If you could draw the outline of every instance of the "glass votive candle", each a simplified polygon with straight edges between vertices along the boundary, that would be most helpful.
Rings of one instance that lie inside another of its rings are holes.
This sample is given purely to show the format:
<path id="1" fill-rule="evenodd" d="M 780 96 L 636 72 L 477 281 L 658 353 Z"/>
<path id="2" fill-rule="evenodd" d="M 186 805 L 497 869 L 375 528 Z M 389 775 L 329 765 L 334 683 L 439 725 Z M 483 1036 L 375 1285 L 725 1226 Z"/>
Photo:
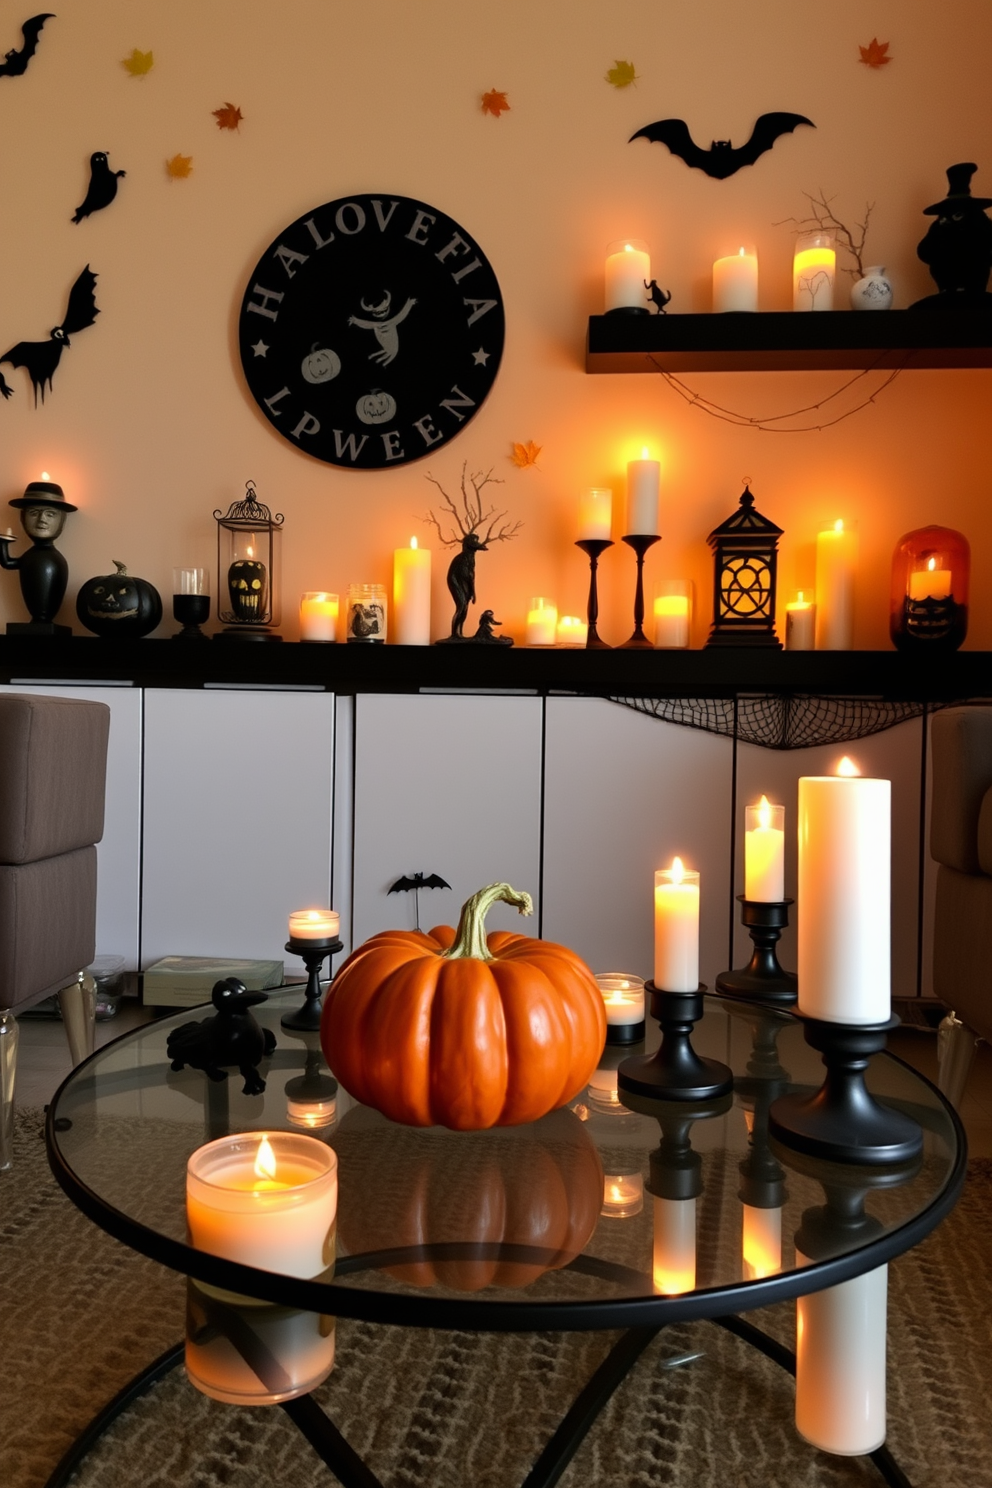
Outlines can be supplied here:
<path id="1" fill-rule="evenodd" d="M 833 299 L 836 270 L 836 253 L 833 235 L 826 230 L 798 234 L 793 263 L 793 311 L 828 311 L 833 309 Z"/>
<path id="2" fill-rule="evenodd" d="M 339 598 L 337 594 L 321 591 L 309 591 L 302 595 L 300 605 L 300 640 L 308 642 L 336 642 L 339 611 Z"/>
<path id="3" fill-rule="evenodd" d="M 387 606 L 385 585 L 377 584 L 354 584 L 349 586 L 347 606 L 347 643 L 385 643 L 387 632 Z"/>
<path id="4" fill-rule="evenodd" d="M 644 1181 L 642 1173 L 633 1174 L 604 1174 L 604 1194 L 601 1216 L 612 1218 L 627 1218 L 642 1212 L 644 1204 Z"/>
<path id="5" fill-rule="evenodd" d="M 608 245 L 605 269 L 605 313 L 648 314 L 648 292 L 646 286 L 651 279 L 650 253 L 646 242 L 637 238 L 628 238 L 615 241 Z"/>
<path id="6" fill-rule="evenodd" d="M 199 1392 L 213 1399 L 236 1405 L 274 1405 L 310 1392 L 327 1378 L 335 1363 L 335 1318 L 244 1299 L 241 1303 L 218 1299 L 213 1290 L 190 1279 L 187 1284 L 185 1363 L 188 1379 Z"/>
<path id="7" fill-rule="evenodd" d="M 565 647 L 586 647 L 588 628 L 587 622 L 578 617 L 562 615 L 558 620 L 556 630 L 556 641 L 558 646 Z"/>
<path id="8" fill-rule="evenodd" d="M 533 597 L 530 602 L 527 618 L 526 642 L 529 647 L 555 646 L 557 627 L 557 606 L 550 600 L 543 597 Z"/>
<path id="9" fill-rule="evenodd" d="M 798 591 L 793 599 L 786 603 L 786 630 L 785 649 L 793 651 L 810 651 L 815 649 L 816 604 L 805 597 L 805 591 Z"/>
<path id="10" fill-rule="evenodd" d="M 951 651 L 960 647 L 966 637 L 968 621 L 970 568 L 970 546 L 965 534 L 936 524 L 904 534 L 893 553 L 890 611 L 890 635 L 895 646 L 900 650 Z"/>
<path id="11" fill-rule="evenodd" d="M 655 646 L 660 649 L 684 649 L 689 647 L 690 641 L 692 610 L 692 582 L 685 580 L 667 580 L 660 583 L 654 602 Z"/>
<path id="12" fill-rule="evenodd" d="M 325 943 L 337 939 L 340 932 L 340 914 L 330 909 L 307 909 L 290 913 L 288 921 L 288 933 L 290 939 Z"/>
<path id="13" fill-rule="evenodd" d="M 633 974 L 615 973 L 596 973 L 595 980 L 603 995 L 607 1021 L 607 1044 L 626 1044 L 640 1041 L 645 1035 L 645 996 L 643 979 Z"/>

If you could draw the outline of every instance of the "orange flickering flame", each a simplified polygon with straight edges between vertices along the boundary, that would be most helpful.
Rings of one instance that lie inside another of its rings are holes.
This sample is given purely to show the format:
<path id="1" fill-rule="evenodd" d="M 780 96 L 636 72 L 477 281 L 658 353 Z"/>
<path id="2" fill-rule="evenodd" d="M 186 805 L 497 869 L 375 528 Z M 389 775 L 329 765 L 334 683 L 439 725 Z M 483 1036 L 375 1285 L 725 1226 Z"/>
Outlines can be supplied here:
<path id="1" fill-rule="evenodd" d="M 254 1166 L 255 1176 L 261 1181 L 270 1180 L 275 1180 L 277 1167 L 275 1155 L 267 1136 L 263 1134 L 258 1149 Z"/>
<path id="2" fill-rule="evenodd" d="M 837 519 L 834 524 L 834 528 L 835 532 L 842 532 L 844 529 L 844 524 L 842 519 Z"/>
<path id="3" fill-rule="evenodd" d="M 860 776 L 860 770 L 856 765 L 848 756 L 844 756 L 836 767 L 836 775 L 843 777 L 851 778 Z"/>
<path id="4" fill-rule="evenodd" d="M 934 572 L 936 568 L 936 557 L 931 557 L 927 564 L 927 568 L 929 572 Z"/>
<path id="5" fill-rule="evenodd" d="M 771 807 L 765 795 L 762 795 L 758 808 L 758 820 L 759 828 L 766 830 L 771 826 Z"/>
<path id="6" fill-rule="evenodd" d="M 673 884 L 680 884 L 684 881 L 685 870 L 681 859 L 677 856 L 673 859 L 673 863 L 670 871 Z"/>
<path id="7" fill-rule="evenodd" d="M 418 547 L 418 541 L 416 536 L 411 536 L 409 547 L 415 551 Z"/>

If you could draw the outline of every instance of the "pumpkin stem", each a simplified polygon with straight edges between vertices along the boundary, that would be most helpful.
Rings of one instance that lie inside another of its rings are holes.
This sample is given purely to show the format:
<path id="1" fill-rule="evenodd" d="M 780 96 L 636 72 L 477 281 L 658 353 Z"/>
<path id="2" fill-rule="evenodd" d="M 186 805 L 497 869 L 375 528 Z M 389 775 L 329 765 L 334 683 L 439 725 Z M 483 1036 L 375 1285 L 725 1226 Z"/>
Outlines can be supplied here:
<path id="1" fill-rule="evenodd" d="M 117 575 L 122 577 L 127 576 L 127 570 L 126 565 L 117 560 L 112 560 L 114 563 L 117 571 Z"/>
<path id="2" fill-rule="evenodd" d="M 529 893 L 515 890 L 508 883 L 494 883 L 481 889 L 468 899 L 462 908 L 454 942 L 449 950 L 443 954 L 446 959 L 470 958 L 485 961 L 494 960 L 488 949 L 484 921 L 489 908 L 498 900 L 515 906 L 522 915 L 531 915 L 533 911 L 533 902 Z"/>

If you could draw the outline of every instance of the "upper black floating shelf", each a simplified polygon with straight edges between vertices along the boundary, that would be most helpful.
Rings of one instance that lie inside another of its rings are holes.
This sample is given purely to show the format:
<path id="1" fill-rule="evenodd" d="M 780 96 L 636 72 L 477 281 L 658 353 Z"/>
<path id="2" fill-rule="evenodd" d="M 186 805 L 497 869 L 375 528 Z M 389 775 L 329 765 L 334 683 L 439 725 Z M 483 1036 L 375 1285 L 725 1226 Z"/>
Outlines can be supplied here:
<path id="1" fill-rule="evenodd" d="M 586 366 L 588 373 L 720 371 L 770 371 L 920 368 L 992 368 L 992 298 L 988 309 L 961 313 L 905 310 L 877 312 L 669 314 L 644 316 L 615 314 L 589 317 Z"/>

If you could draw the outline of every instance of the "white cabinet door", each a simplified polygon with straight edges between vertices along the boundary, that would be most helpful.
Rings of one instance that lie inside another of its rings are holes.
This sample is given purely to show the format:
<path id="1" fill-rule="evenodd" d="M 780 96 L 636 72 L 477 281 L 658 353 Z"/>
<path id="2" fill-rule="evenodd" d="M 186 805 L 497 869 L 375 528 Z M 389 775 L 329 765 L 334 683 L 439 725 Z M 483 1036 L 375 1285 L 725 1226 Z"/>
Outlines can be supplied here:
<path id="1" fill-rule="evenodd" d="M 547 703 L 544 870 L 544 935 L 576 949 L 596 971 L 626 970 L 648 978 L 653 972 L 653 874 L 676 856 L 701 874 L 700 977 L 709 986 L 728 962 L 732 741 L 655 719 L 602 699 L 549 698 Z"/>
<path id="2" fill-rule="evenodd" d="M 102 841 L 98 846 L 97 954 L 124 956 L 128 970 L 138 967 L 141 813 L 142 691 L 127 687 L 69 685 L 12 685 L 0 687 L 3 692 L 30 693 L 103 702 L 110 707 L 111 719 L 108 748 L 105 829 Z"/>
<path id="3" fill-rule="evenodd" d="M 525 934 L 538 934 L 540 874 L 542 701 L 535 697 L 459 695 L 363 695 L 356 698 L 353 913 L 354 944 L 383 928 L 415 926 L 415 893 L 387 894 L 391 885 L 403 875 L 438 873 L 452 888 L 419 891 L 421 926 L 455 922 L 461 905 L 473 892 L 491 882 L 504 881 L 533 894 L 536 918 L 524 921 L 508 906 L 496 904 L 487 921 L 490 928 L 516 929 Z"/>
<path id="4" fill-rule="evenodd" d="M 293 909 L 330 902 L 334 699 L 330 694 L 229 690 L 149 690 L 146 695 L 145 777 L 141 956 L 143 967 L 165 955 L 207 955 L 284 959 L 288 913 Z"/>

